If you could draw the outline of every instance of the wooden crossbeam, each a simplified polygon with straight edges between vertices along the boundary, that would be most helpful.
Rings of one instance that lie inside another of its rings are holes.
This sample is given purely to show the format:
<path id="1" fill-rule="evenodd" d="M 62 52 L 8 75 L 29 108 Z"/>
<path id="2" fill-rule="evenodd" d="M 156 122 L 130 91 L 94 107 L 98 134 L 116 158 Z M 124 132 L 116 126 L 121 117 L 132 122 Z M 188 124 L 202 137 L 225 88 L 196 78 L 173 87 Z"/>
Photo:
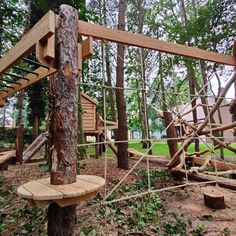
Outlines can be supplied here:
<path id="1" fill-rule="evenodd" d="M 233 65 L 231 66 L 236 66 L 236 59 L 232 56 L 230 56 L 214 52 L 207 51 L 205 50 L 187 46 L 170 42 L 168 42 L 141 35 L 118 30 L 114 29 L 110 29 L 105 27 L 90 23 L 79 21 L 79 34 L 85 36 L 91 36 L 97 39 L 101 39 L 117 43 L 122 43 L 127 45 L 136 46 L 168 53 L 183 56 L 214 62 L 222 64 Z"/>
<path id="2" fill-rule="evenodd" d="M 10 85 L 14 88 L 7 88 L 6 91 L 1 91 L 0 94 L 0 107 L 2 107 L 6 98 L 7 97 L 11 96 L 17 92 L 45 78 L 56 72 L 56 69 L 52 68 L 47 69 L 42 67 L 38 67 L 34 72 L 38 73 L 38 76 L 30 73 L 24 76 L 24 77 L 29 79 L 29 81 L 22 79 L 18 80 L 18 81 L 20 84 L 21 85 L 17 84 Z M 6 92 L 7 91 L 9 92 Z"/>
<path id="3" fill-rule="evenodd" d="M 45 40 L 51 36 L 55 33 L 55 14 L 51 11 L 50 11 L 45 15 L 44 15 L 42 19 L 28 32 L 24 35 L 20 41 L 8 52 L 0 59 L 0 75 L 1 75 L 9 68 L 13 65 L 19 60 L 29 53 L 34 50 L 36 44 L 40 39 L 41 41 Z"/>

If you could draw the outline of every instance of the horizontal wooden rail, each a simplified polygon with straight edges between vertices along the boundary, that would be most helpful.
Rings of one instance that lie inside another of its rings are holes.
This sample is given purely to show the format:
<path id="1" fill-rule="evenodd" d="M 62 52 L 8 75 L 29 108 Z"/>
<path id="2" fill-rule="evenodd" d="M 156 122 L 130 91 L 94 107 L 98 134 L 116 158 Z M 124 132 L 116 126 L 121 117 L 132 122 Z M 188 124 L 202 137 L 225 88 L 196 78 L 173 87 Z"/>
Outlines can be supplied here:
<path id="1" fill-rule="evenodd" d="M 214 52 L 212 52 L 197 48 L 187 46 L 170 42 L 163 41 L 142 35 L 136 34 L 131 33 L 114 29 L 110 29 L 105 27 L 90 23 L 79 21 L 79 34 L 85 36 L 91 36 L 97 39 L 105 40 L 117 43 L 122 43 L 127 45 L 136 46 L 168 53 L 183 56 L 219 63 L 229 65 L 236 66 L 236 59 L 232 56 L 230 56 Z"/>
<path id="2" fill-rule="evenodd" d="M 19 60 L 25 56 L 29 53 L 34 50 L 35 47 L 37 42 L 41 40 L 45 40 L 55 33 L 55 14 L 51 11 L 50 11 L 45 15 L 44 15 L 40 21 L 28 32 L 24 35 L 20 41 L 9 51 L 0 59 L 0 75 L 1 75 Z"/>
<path id="3" fill-rule="evenodd" d="M 0 107 L 4 105 L 4 102 L 7 97 L 11 96 L 17 92 L 45 78 L 56 72 L 56 69 L 52 68 L 47 69 L 42 67 L 38 67 L 34 72 L 38 74 L 38 76 L 31 73 L 28 74 L 23 77 L 29 79 L 29 81 L 22 79 L 18 80 L 17 82 L 21 83 L 20 84 L 16 84 L 10 85 L 14 88 L 9 88 L 5 89 L 6 91 L 0 91 Z M 6 92 L 7 90 L 9 92 Z"/>

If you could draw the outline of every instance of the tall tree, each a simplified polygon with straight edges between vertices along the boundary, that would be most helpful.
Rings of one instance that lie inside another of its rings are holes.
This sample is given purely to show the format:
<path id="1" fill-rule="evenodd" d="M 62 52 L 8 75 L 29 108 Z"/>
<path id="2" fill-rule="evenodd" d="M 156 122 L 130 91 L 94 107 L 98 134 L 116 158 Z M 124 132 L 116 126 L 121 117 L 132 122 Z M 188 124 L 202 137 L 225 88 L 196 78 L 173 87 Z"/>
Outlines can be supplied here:
<path id="1" fill-rule="evenodd" d="M 118 121 L 117 142 L 118 140 L 117 147 L 118 151 L 117 155 L 118 163 L 118 168 L 127 169 L 129 168 L 128 157 L 128 130 L 126 116 L 126 103 L 124 95 L 124 63 L 125 49 L 125 45 L 121 44 L 117 44 L 117 59 L 116 82 L 116 87 L 120 89 L 116 89 L 117 113 L 118 111 Z M 125 18 L 126 4 L 125 0 L 121 0 L 119 1 L 118 24 L 118 29 L 121 30 L 125 30 Z"/>
<path id="2" fill-rule="evenodd" d="M 192 108 L 196 106 L 196 100 L 197 102 L 196 93 L 196 81 L 193 67 L 192 60 L 188 59 L 185 59 L 185 62 L 187 70 L 187 75 L 189 83 L 189 89 L 191 102 Z M 189 31 L 188 20 L 187 16 L 186 11 L 184 0 L 179 0 L 180 12 L 182 24 L 184 25 L 184 27 L 186 35 L 186 42 L 189 47 L 190 45 L 190 40 Z M 193 109 L 192 113 L 193 117 L 193 121 L 196 126 L 198 121 L 197 113 L 197 109 Z M 199 141 L 198 136 L 195 140 L 195 151 L 199 151 Z"/>

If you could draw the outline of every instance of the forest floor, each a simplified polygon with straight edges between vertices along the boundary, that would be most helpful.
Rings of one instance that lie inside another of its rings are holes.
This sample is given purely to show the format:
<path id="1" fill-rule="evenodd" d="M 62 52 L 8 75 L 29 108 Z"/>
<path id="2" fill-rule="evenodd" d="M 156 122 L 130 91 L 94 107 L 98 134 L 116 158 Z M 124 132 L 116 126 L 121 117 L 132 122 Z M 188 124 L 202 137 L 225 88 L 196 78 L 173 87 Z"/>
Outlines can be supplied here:
<path id="1" fill-rule="evenodd" d="M 104 188 L 96 198 L 78 205 L 77 210 L 77 221 L 75 235 L 174 235 L 192 235 L 196 236 L 205 235 L 211 236 L 236 235 L 236 195 L 234 191 L 223 189 L 219 190 L 224 194 L 227 207 L 222 210 L 211 210 L 204 205 L 203 198 L 203 191 L 206 186 L 200 185 L 194 185 L 183 188 L 179 188 L 148 195 L 105 205 L 100 204 L 104 194 Z M 46 235 L 47 221 L 47 208 L 29 207 L 26 201 L 17 196 L 16 191 L 17 187 L 26 182 L 49 176 L 43 161 L 39 161 L 21 165 L 9 166 L 8 170 L 0 173 L 0 235 L 4 236 L 9 235 Z M 109 199 L 110 200 L 126 196 L 143 192 L 147 189 L 147 175 L 145 163 L 140 163 L 117 190 Z M 173 181 L 165 167 L 151 162 L 150 170 L 151 187 L 157 189 L 174 186 Z M 111 190 L 127 172 L 116 167 L 116 159 L 109 158 L 107 164 L 107 193 Z M 104 159 L 88 159 L 80 162 L 81 174 L 90 174 L 104 177 Z M 130 168 L 134 165 L 137 160 L 130 159 Z"/>

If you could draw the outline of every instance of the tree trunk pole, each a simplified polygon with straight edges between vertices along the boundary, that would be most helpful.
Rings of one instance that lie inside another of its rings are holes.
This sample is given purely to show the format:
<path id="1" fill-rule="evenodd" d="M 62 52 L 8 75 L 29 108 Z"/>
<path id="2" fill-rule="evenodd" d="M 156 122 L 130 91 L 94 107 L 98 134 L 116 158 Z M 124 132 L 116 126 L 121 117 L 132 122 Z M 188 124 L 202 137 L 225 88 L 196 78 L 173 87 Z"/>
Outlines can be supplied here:
<path id="1" fill-rule="evenodd" d="M 78 70 L 78 45 L 77 41 L 78 37 L 78 13 L 73 7 L 66 5 L 61 5 L 58 20 L 58 24 L 56 36 L 57 62 L 57 67 L 58 75 L 55 81 L 55 86 L 54 129 L 54 134 L 53 141 L 54 147 L 52 157 L 51 180 L 51 184 L 57 185 L 70 184 L 76 181 L 76 155 L 78 112 L 78 92 L 77 88 Z M 76 220 L 76 205 L 72 205 L 67 207 L 62 208 L 55 204 L 50 204 L 48 212 L 48 235 L 64 235 L 72 235 Z"/>
<path id="2" fill-rule="evenodd" d="M 172 113 L 168 111 L 164 111 L 163 113 L 164 119 L 165 127 L 168 127 L 167 131 L 166 129 L 167 135 L 167 142 L 169 149 L 171 159 L 172 158 L 178 150 L 177 139 L 177 135 L 176 130 L 173 122 L 171 125 L 172 119 L 173 121 Z"/>
<path id="3" fill-rule="evenodd" d="M 117 150 L 118 148 L 117 156 L 118 164 L 118 168 L 124 169 L 128 169 L 129 168 L 128 157 L 128 140 L 128 130 L 126 116 L 126 104 L 123 87 L 124 87 L 124 64 L 125 46 L 122 44 L 118 44 L 117 49 L 117 66 L 116 70 L 117 74 L 116 83 L 116 87 L 123 88 L 121 89 L 116 89 L 117 113 L 118 111 L 118 120 L 117 141 L 122 141 L 124 142 L 117 143 Z M 121 30 L 125 30 L 125 16 L 126 4 L 125 0 L 120 0 L 119 2 L 118 25 L 118 29 Z"/>

